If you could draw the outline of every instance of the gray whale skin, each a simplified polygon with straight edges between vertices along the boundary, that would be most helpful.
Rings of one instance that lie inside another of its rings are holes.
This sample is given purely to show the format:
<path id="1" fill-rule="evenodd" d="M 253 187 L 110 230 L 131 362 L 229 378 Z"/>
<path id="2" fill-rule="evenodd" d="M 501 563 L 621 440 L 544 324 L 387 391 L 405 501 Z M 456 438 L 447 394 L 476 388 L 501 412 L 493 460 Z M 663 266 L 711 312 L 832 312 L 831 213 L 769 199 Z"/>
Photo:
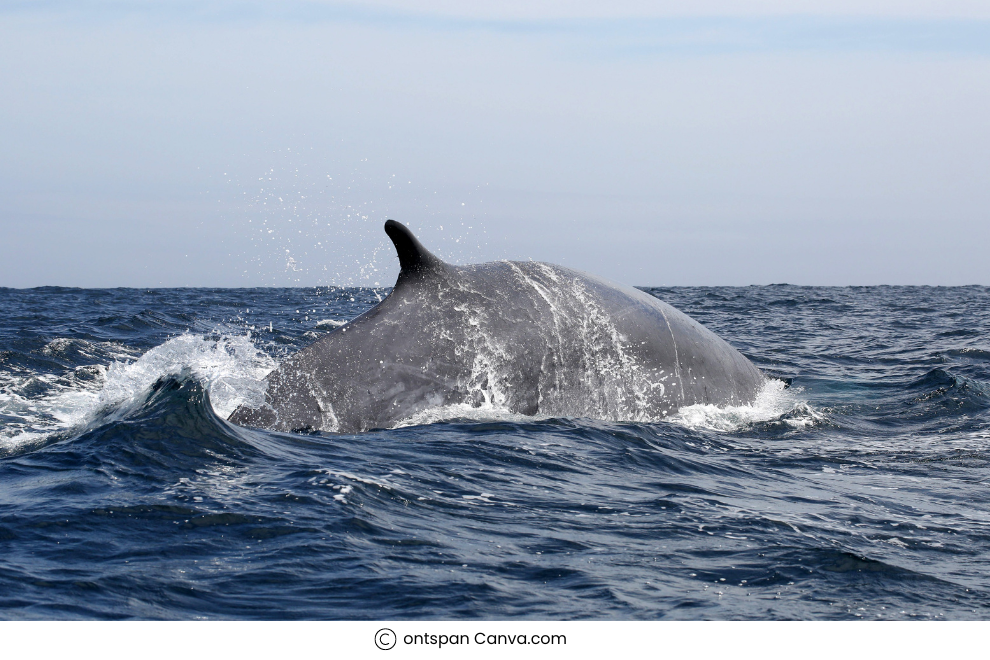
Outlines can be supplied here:
<path id="1" fill-rule="evenodd" d="M 232 423 L 281 431 L 356 432 L 430 420 L 428 411 L 444 407 L 443 418 L 485 406 L 527 415 L 643 421 L 655 421 L 691 404 L 741 405 L 752 402 L 766 378 L 745 356 L 688 316 L 644 292 L 560 266 L 543 263 L 505 261 L 463 266 L 449 265 L 427 251 L 404 225 L 390 219 L 384 226 L 398 253 L 401 269 L 393 291 L 375 307 L 291 356 L 268 376 L 264 403 L 240 405 L 229 417 Z"/>

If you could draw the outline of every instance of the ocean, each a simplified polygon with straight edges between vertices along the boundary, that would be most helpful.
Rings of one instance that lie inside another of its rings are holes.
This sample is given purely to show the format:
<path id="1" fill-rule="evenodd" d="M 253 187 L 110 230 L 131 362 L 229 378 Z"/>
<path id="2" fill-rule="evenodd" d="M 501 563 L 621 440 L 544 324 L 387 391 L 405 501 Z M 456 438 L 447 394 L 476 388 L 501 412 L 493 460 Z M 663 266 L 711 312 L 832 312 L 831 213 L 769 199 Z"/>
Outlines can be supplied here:
<path id="1" fill-rule="evenodd" d="M 692 406 L 657 420 L 525 417 L 489 408 L 473 412 L 440 410 L 392 428 L 351 435 L 278 433 L 234 426 L 224 420 L 240 402 L 260 389 L 263 377 L 289 355 L 378 303 L 389 289 L 349 288 L 167 289 L 0 288 L 0 619 L 988 619 L 990 607 L 990 287 L 815 287 L 775 286 L 645 288 L 716 332 L 772 377 L 753 406 Z"/>

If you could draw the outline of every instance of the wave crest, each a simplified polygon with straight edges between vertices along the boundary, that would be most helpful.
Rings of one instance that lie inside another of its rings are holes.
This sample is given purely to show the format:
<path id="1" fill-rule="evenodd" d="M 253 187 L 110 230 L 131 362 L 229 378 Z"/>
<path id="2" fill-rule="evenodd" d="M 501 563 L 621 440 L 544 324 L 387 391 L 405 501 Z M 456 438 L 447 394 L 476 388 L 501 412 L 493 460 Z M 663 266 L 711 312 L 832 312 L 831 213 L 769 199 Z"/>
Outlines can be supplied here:
<path id="1" fill-rule="evenodd" d="M 6 421 L 0 437 L 0 452 L 8 453 L 24 446 L 42 442 L 52 434 L 88 427 L 97 422 L 118 419 L 144 404 L 155 384 L 163 378 L 183 375 L 200 383 L 209 394 L 211 404 L 218 415 L 226 417 L 239 405 L 246 403 L 254 405 L 264 400 L 265 384 L 263 379 L 276 365 L 275 361 L 256 347 L 247 335 L 203 335 L 187 333 L 172 338 L 135 359 L 116 359 L 107 365 L 93 365 L 85 368 L 90 379 L 74 379 L 66 385 L 54 376 L 47 378 L 45 394 L 33 396 L 23 387 L 8 386 L 0 401 L 0 413 Z M 51 343 L 52 349 L 65 349 L 69 342 Z"/>

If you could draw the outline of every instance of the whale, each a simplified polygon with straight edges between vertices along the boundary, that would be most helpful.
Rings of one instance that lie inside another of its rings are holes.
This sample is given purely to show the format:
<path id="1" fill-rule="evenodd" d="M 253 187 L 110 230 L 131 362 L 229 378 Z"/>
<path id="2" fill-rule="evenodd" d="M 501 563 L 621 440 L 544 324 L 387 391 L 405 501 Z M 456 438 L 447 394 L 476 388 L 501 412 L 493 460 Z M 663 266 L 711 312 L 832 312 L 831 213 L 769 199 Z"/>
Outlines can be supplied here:
<path id="1" fill-rule="evenodd" d="M 468 265 L 450 265 L 428 251 L 405 225 L 389 219 L 383 228 L 395 247 L 400 269 L 394 288 L 379 304 L 287 358 L 265 378 L 264 398 L 239 405 L 228 418 L 231 423 L 276 431 L 350 433 L 401 426 L 439 409 L 454 417 L 477 408 L 540 417 L 580 417 L 620 421 L 660 421 L 688 405 L 738 406 L 752 403 L 767 379 L 760 370 L 736 349 L 690 317 L 648 293 L 563 266 L 539 262 L 500 261 Z"/>

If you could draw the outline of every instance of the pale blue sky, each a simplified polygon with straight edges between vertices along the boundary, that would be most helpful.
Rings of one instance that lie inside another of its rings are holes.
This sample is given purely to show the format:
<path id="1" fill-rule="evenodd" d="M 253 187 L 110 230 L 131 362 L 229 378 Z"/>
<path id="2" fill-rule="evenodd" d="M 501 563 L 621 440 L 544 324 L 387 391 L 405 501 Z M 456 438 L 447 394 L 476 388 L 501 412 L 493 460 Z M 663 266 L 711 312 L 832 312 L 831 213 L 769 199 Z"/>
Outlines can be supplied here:
<path id="1" fill-rule="evenodd" d="M 0 286 L 229 286 L 393 283 L 398 267 L 380 226 L 388 216 L 408 223 L 437 254 L 460 263 L 503 258 L 549 260 L 635 285 L 752 284 L 990 284 L 990 155 L 990 11 L 973 2 L 842 3 L 704 2 L 685 4 L 563 2 L 484 5 L 388 0 L 375 4 L 315 2 L 75 2 L 6 2 L 0 9 Z"/>

